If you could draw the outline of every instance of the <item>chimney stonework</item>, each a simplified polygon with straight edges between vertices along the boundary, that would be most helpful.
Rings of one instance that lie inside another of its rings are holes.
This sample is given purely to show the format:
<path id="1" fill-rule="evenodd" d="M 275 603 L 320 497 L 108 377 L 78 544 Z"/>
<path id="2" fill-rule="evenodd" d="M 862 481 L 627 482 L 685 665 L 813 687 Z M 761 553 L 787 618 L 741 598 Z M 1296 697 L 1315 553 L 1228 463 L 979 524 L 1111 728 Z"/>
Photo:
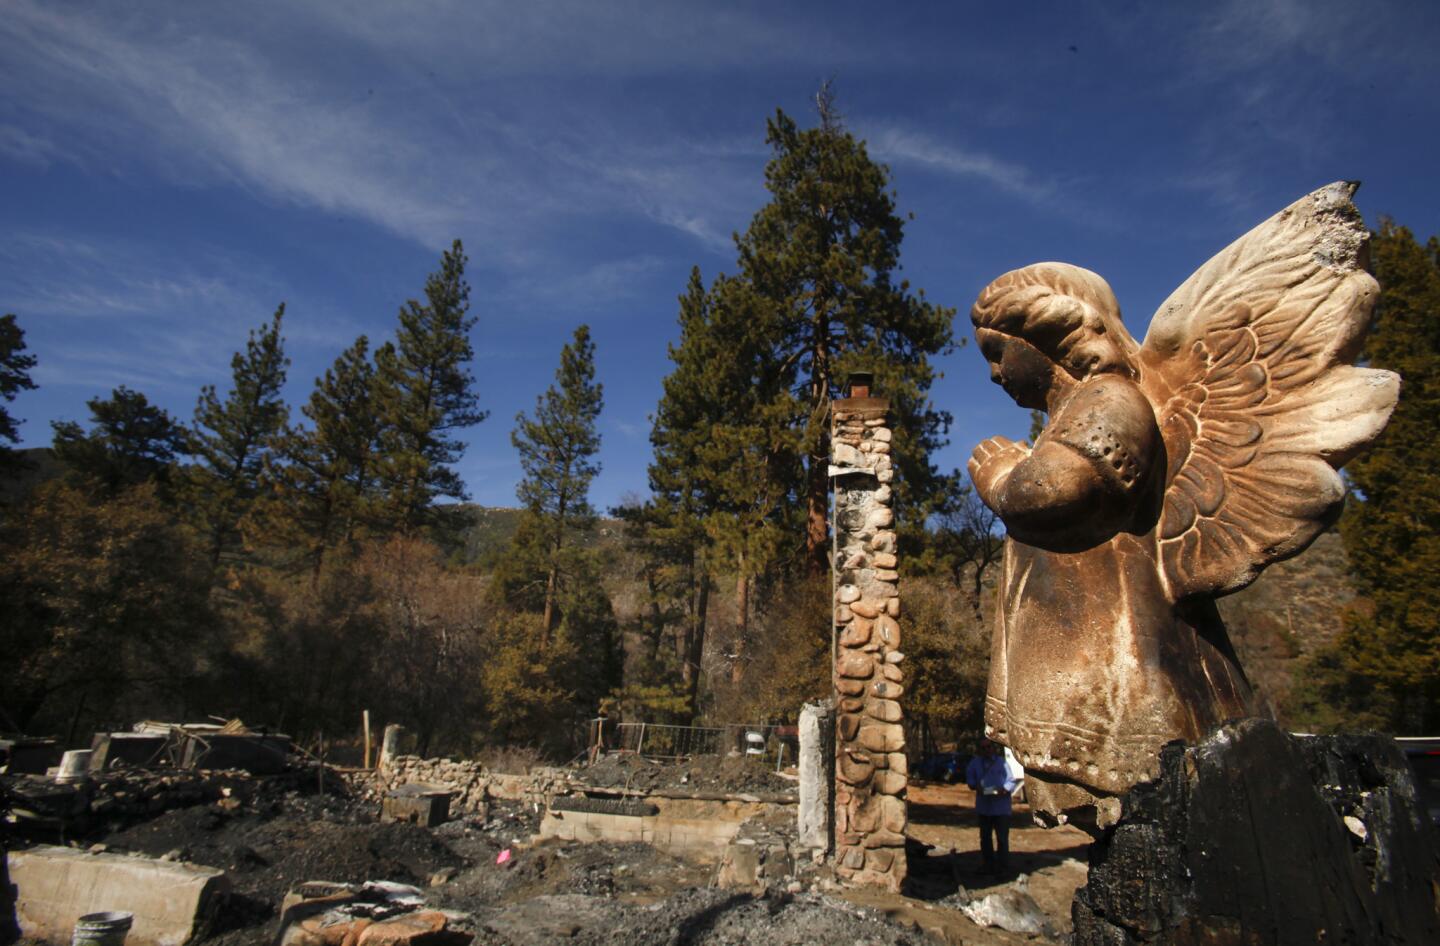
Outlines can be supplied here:
<path id="1" fill-rule="evenodd" d="M 900 697 L 904 694 L 896 542 L 891 501 L 893 475 L 888 400 L 869 396 L 868 383 L 852 385 L 850 397 L 833 402 L 830 473 L 835 491 L 835 631 L 838 636 L 834 674 L 836 767 L 835 820 L 836 872 L 843 881 L 899 892 L 907 871 L 905 847 L 907 767 Z"/>

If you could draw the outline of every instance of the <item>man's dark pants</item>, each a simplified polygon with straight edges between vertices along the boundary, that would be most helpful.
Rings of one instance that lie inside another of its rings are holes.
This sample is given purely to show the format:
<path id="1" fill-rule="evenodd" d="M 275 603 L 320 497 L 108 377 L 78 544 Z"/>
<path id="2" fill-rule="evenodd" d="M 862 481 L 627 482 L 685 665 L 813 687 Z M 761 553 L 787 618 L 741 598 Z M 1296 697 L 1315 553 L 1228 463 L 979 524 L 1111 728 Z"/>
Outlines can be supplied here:
<path id="1" fill-rule="evenodd" d="M 1008 839 L 1009 815 L 978 815 L 980 833 L 982 858 L 987 869 L 999 868 L 1003 869 L 1007 866 L 1008 854 Z M 998 843 L 998 861 L 997 861 L 994 841 Z M 995 835 L 992 843 L 992 831 Z"/>

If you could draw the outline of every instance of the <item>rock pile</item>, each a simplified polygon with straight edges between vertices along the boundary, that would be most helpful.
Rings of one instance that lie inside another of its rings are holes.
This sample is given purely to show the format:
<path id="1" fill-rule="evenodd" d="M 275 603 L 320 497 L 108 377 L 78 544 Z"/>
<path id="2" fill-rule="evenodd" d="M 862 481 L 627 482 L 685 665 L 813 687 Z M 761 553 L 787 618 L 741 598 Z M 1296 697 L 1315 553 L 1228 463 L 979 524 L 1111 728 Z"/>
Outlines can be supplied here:
<path id="1" fill-rule="evenodd" d="M 90 806 L 91 814 L 119 821 L 127 821 L 176 808 L 216 801 L 232 796 L 236 785 L 250 781 L 247 774 L 238 772 L 207 772 L 191 770 L 177 770 L 109 769 L 96 780 Z"/>
<path id="2" fill-rule="evenodd" d="M 907 766 L 900 699 L 903 692 L 900 609 L 892 492 L 891 431 L 886 425 L 888 400 L 853 396 L 836 402 L 833 414 L 831 475 L 834 479 L 837 535 L 835 621 L 839 635 L 835 671 L 837 718 L 836 743 L 836 872 L 842 879 L 899 892 L 906 872 L 905 846 Z"/>
<path id="3" fill-rule="evenodd" d="M 768 890 L 795 893 L 807 888 L 813 889 L 831 886 L 832 874 L 818 853 L 800 844 L 797 837 L 795 820 L 788 811 L 774 811 L 751 818 L 743 823 L 723 854 L 715 883 L 722 888 L 756 891 Z"/>

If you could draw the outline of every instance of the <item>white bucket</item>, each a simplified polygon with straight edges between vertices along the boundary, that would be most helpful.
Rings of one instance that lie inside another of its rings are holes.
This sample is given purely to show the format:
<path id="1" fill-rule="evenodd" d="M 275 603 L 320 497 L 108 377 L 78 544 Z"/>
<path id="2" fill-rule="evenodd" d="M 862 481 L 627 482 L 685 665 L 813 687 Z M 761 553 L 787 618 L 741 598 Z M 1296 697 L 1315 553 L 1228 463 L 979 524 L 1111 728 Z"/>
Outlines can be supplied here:
<path id="1" fill-rule="evenodd" d="M 82 781 L 89 777 L 89 773 L 92 754 L 92 750 L 71 750 L 65 752 L 62 757 L 56 781 L 62 783 Z"/>
<path id="2" fill-rule="evenodd" d="M 130 912 L 111 911 L 83 915 L 77 921 L 73 931 L 72 946 L 122 946 L 133 922 L 133 916 Z"/>

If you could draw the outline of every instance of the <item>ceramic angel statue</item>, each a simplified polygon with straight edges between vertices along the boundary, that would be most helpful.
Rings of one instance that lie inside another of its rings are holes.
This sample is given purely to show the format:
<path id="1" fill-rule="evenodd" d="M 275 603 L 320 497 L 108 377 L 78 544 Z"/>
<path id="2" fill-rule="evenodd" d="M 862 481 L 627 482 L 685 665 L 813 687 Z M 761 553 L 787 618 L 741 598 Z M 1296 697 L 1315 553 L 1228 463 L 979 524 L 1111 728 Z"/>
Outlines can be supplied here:
<path id="1" fill-rule="evenodd" d="M 1050 421 L 1033 446 L 996 437 L 979 444 L 968 465 L 979 495 L 1003 520 L 1008 531 L 986 709 L 986 733 L 1014 750 L 1027 771 L 1027 797 L 1039 813 L 1097 816 L 1102 826 L 1118 809 L 1113 797 L 1158 774 L 1159 747 L 1174 739 L 1196 740 L 1225 719 L 1256 714 L 1252 693 L 1213 600 L 1246 587 L 1266 565 L 1299 553 L 1340 514 L 1346 491 L 1337 469 L 1380 434 L 1399 395 L 1398 375 L 1352 366 L 1377 297 L 1378 285 L 1365 269 L 1368 232 L 1350 200 L 1357 185 L 1337 182 L 1289 206 L 1216 255 L 1160 306 L 1142 346 L 1128 334 L 1109 285 L 1095 273 L 1062 263 L 1040 263 L 1003 275 L 984 289 L 971 311 L 978 343 L 996 381 L 1023 407 L 1046 411 Z"/>

